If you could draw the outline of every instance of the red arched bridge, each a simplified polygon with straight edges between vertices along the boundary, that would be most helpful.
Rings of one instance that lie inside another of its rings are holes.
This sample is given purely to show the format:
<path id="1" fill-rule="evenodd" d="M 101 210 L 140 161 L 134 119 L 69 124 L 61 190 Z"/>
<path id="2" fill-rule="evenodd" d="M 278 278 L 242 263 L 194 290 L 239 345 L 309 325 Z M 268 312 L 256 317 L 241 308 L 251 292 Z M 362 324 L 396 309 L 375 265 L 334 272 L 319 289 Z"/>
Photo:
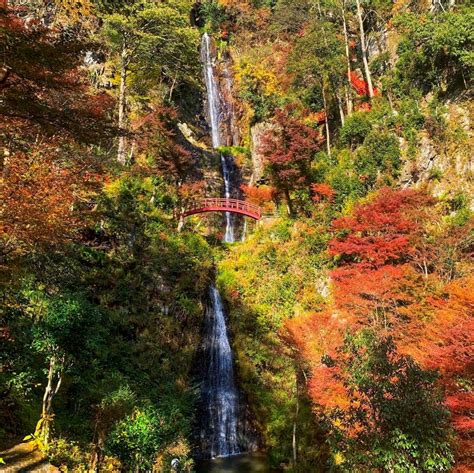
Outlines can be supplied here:
<path id="1" fill-rule="evenodd" d="M 242 200 L 227 198 L 205 198 L 203 199 L 194 201 L 190 203 L 184 211 L 182 215 L 184 217 L 197 214 L 209 212 L 229 212 L 247 216 L 256 220 L 261 220 L 262 214 L 260 207 Z"/>

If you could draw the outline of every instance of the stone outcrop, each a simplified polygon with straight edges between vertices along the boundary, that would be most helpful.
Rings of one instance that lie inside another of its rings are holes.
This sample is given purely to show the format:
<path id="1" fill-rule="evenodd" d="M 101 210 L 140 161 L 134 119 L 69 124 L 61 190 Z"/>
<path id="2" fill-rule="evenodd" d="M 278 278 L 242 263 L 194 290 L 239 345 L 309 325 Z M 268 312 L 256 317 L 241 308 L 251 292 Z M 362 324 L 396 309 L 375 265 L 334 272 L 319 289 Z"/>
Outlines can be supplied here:
<path id="1" fill-rule="evenodd" d="M 471 208 L 474 209 L 474 157 L 472 151 L 474 144 L 471 125 L 472 121 L 473 106 L 467 102 L 447 104 L 448 110 L 444 117 L 447 125 L 444 136 L 437 142 L 436 136 L 430 137 L 426 130 L 421 132 L 418 152 L 415 158 L 406 160 L 402 169 L 400 184 L 404 187 L 418 187 L 425 186 L 435 197 L 450 197 L 463 192 L 470 200 Z M 408 148 L 403 139 L 401 143 L 402 150 Z"/>

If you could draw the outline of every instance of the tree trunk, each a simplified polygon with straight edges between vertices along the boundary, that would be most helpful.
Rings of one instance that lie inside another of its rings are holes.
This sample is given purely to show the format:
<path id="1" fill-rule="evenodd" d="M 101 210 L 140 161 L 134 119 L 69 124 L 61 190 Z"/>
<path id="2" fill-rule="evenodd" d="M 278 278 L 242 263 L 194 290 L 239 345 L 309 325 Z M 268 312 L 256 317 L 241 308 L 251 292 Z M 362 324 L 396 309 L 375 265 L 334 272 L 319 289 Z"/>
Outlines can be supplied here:
<path id="1" fill-rule="evenodd" d="M 290 195 L 289 191 L 286 187 L 284 190 L 284 193 L 287 204 L 287 209 L 288 215 L 293 216 L 294 214 L 293 206 Z"/>
<path id="2" fill-rule="evenodd" d="M 103 453 L 105 441 L 106 434 L 103 428 L 99 426 L 96 426 L 96 438 L 94 444 L 94 450 L 91 458 L 90 467 L 90 471 L 94 473 L 99 473 L 103 458 Z M 100 423 L 100 420 L 97 422 Z"/>
<path id="3" fill-rule="evenodd" d="M 343 24 L 343 29 L 345 41 L 345 50 L 347 66 L 347 82 L 349 85 L 349 89 L 346 85 L 346 98 L 347 114 L 350 115 L 353 110 L 353 103 L 350 91 L 351 62 L 350 54 L 349 41 L 346 19 L 345 14 L 345 0 L 341 0 L 341 13 Z"/>
<path id="4" fill-rule="evenodd" d="M 325 80 L 323 75 L 322 82 L 322 93 L 323 103 L 325 115 L 325 119 L 326 141 L 327 150 L 329 158 L 331 156 L 330 139 L 329 131 L 328 116 L 328 110 L 326 97 L 325 84 Z M 317 1 L 317 6 L 320 19 L 323 20 L 323 18 L 320 1 Z M 327 40 L 325 32 L 324 25 L 322 28 L 324 39 L 325 44 L 327 48 Z"/>
<path id="5" fill-rule="evenodd" d="M 298 387 L 298 376 L 296 376 L 296 405 L 295 416 L 293 424 L 292 442 L 293 458 L 293 470 L 296 471 L 297 459 L 297 424 L 299 412 L 299 408 Z"/>
<path id="6" fill-rule="evenodd" d="M 342 101 L 341 97 L 339 93 L 336 94 L 336 95 L 338 103 L 339 113 L 340 113 L 341 125 L 344 126 L 345 122 L 345 116 Z"/>
<path id="7" fill-rule="evenodd" d="M 117 158 L 118 162 L 124 165 L 126 162 L 126 112 L 127 102 L 126 98 L 127 90 L 127 84 L 126 84 L 128 68 L 128 54 L 126 41 L 124 40 L 122 48 L 121 59 L 120 89 L 119 94 L 119 103 L 118 124 L 120 131 Z"/>
<path id="8" fill-rule="evenodd" d="M 330 135 L 329 125 L 328 120 L 328 114 L 327 101 L 326 99 L 325 84 L 323 80 L 322 87 L 322 93 L 323 103 L 325 114 L 325 122 L 326 140 L 326 144 L 328 156 L 331 157 Z"/>
<path id="9" fill-rule="evenodd" d="M 370 99 L 374 97 L 374 93 L 372 81 L 371 74 L 368 62 L 366 41 L 362 13 L 362 8 L 360 2 L 360 0 L 356 0 L 357 11 L 357 15 L 359 23 L 360 36 L 363 62 L 366 79 L 368 87 Z"/>
<path id="10" fill-rule="evenodd" d="M 42 404 L 42 412 L 40 421 L 38 425 L 38 429 L 35 435 L 39 437 L 43 441 L 44 445 L 48 444 L 50 432 L 50 427 L 52 419 L 52 400 L 59 390 L 62 382 L 64 364 L 64 360 L 60 360 L 59 372 L 57 371 L 56 358 L 57 357 L 53 356 L 50 359 L 47 384 L 43 397 Z"/>

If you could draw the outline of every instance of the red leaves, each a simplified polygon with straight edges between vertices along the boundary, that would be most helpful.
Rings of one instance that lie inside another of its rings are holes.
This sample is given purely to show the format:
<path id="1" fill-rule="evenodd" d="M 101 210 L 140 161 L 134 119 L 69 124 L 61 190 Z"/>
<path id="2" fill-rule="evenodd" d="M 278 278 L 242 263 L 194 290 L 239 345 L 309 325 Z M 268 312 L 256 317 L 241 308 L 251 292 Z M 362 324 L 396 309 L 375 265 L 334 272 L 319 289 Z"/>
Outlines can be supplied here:
<path id="1" fill-rule="evenodd" d="M 276 110 L 274 121 L 275 127 L 267 132 L 263 137 L 260 151 L 264 156 L 273 181 L 278 190 L 289 191 L 298 188 L 309 186 L 309 170 L 310 162 L 321 146 L 321 135 L 317 130 L 306 125 L 292 115 L 295 107 L 287 107 L 285 110 Z"/>
<path id="2" fill-rule="evenodd" d="M 272 187 L 268 186 L 255 187 L 242 184 L 241 189 L 244 193 L 248 201 L 252 203 L 260 206 L 271 201 L 272 201 L 275 191 Z"/>
<path id="3" fill-rule="evenodd" d="M 314 195 L 313 194 L 312 200 L 317 203 L 318 203 L 324 200 L 328 202 L 332 202 L 334 197 L 336 193 L 332 187 L 328 184 L 324 183 L 319 183 L 311 185 L 311 189 Z"/>
<path id="4" fill-rule="evenodd" d="M 398 307 L 410 305 L 413 298 L 403 290 L 406 276 L 412 271 L 408 263 L 413 253 L 413 241 L 422 227 L 422 222 L 417 219 L 418 213 L 431 200 L 423 194 L 409 190 L 396 191 L 389 189 L 382 189 L 372 201 L 356 208 L 351 216 L 338 219 L 333 222 L 333 229 L 339 233 L 329 244 L 329 253 L 339 257 L 338 268 L 331 273 L 335 286 L 334 291 L 336 303 L 339 307 L 352 311 L 359 317 L 384 323 L 385 326 L 394 323 L 393 316 L 398 314 Z"/>
<path id="5" fill-rule="evenodd" d="M 338 219 L 333 222 L 333 229 L 344 233 L 330 242 L 329 249 L 330 253 L 341 257 L 340 266 L 351 266 L 358 265 L 362 268 L 376 268 L 383 265 L 402 263 L 408 261 L 411 251 L 410 240 L 423 222 L 417 222 L 413 212 L 431 201 L 424 194 L 410 190 L 395 191 L 387 188 L 381 190 L 372 202 L 356 208 L 352 216 Z"/>
<path id="6" fill-rule="evenodd" d="M 355 71 L 351 71 L 349 77 L 350 82 L 352 86 L 358 95 L 363 95 L 368 96 L 369 94 L 368 84 L 361 78 L 358 75 Z M 374 96 L 376 96 L 380 95 L 379 89 L 375 88 L 374 89 Z"/>

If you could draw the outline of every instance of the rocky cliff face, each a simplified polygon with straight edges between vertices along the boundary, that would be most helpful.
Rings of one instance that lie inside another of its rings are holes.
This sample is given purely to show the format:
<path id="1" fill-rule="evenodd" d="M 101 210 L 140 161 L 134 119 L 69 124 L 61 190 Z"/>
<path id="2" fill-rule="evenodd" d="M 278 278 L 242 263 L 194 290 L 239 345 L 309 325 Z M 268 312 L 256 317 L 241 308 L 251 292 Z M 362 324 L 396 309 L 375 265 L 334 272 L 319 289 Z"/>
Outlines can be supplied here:
<path id="1" fill-rule="evenodd" d="M 474 140 L 472 132 L 472 126 L 474 107 L 468 100 L 459 100 L 447 104 L 447 110 L 443 117 L 446 123 L 445 128 L 432 133 L 427 128 L 420 133 L 418 152 L 414 159 L 407 159 L 402 170 L 400 182 L 403 187 L 408 187 L 412 186 L 419 187 L 425 186 L 434 195 L 441 198 L 452 198 L 462 193 L 470 200 L 470 206 L 474 210 L 474 157 L 472 151 L 474 147 Z M 402 142 L 402 149 L 406 149 L 406 143 Z"/>
<path id="2" fill-rule="evenodd" d="M 264 172 L 264 158 L 260 151 L 262 144 L 262 139 L 266 132 L 274 127 L 271 123 L 267 122 L 258 123 L 251 128 L 251 153 L 253 172 L 251 178 L 251 184 L 254 185 L 258 183 L 262 179 Z"/>

